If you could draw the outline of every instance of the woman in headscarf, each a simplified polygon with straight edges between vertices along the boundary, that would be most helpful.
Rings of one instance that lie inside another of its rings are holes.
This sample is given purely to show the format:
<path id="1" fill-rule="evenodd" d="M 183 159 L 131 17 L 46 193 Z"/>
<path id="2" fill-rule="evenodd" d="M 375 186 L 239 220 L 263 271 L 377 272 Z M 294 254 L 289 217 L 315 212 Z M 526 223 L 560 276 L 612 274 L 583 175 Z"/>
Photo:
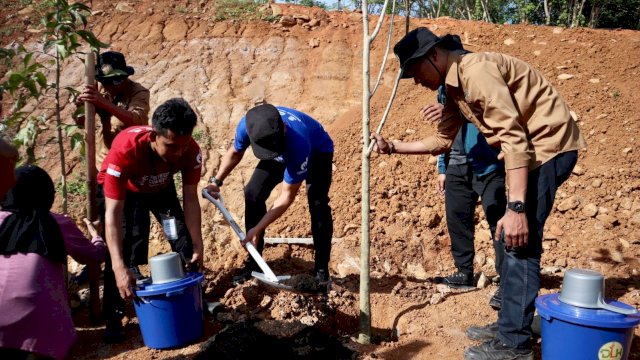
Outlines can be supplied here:
<path id="1" fill-rule="evenodd" d="M 103 261 L 105 254 L 105 243 L 98 235 L 89 243 L 72 221 L 65 217 L 49 212 L 54 201 L 55 189 L 52 180 L 44 170 L 35 166 L 23 166 L 16 169 L 16 184 L 6 195 L 1 203 L 0 218 L 0 358 L 21 359 L 33 355 L 61 359 L 65 357 L 76 339 L 76 335 L 69 308 L 63 269 L 66 264 L 67 253 L 80 262 Z"/>

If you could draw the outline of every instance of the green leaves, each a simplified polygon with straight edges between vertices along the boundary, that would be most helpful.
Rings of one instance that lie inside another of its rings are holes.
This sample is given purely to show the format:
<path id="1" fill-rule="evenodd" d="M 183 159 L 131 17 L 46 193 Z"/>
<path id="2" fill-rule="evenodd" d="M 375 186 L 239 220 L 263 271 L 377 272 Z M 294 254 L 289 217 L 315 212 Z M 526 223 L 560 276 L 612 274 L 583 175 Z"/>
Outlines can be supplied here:
<path id="1" fill-rule="evenodd" d="M 54 50 L 56 55 L 54 60 L 44 59 L 27 50 L 21 45 L 0 49 L 0 65 L 7 69 L 6 75 L 0 83 L 0 93 L 9 93 L 12 104 L 10 112 L 1 120 L 8 134 L 15 134 L 14 141 L 26 156 L 25 162 L 35 162 L 35 148 L 38 136 L 45 128 L 45 114 L 38 117 L 28 115 L 34 110 L 24 111 L 26 105 L 41 98 L 50 88 L 55 90 L 57 99 L 62 88 L 55 82 L 49 82 L 45 74 L 45 69 L 54 66 L 59 73 L 63 59 L 79 53 L 82 47 L 88 45 L 93 52 L 106 47 L 110 45 L 101 41 L 87 28 L 91 8 L 81 3 L 70 4 L 68 0 L 43 0 L 37 3 L 43 5 L 38 9 L 47 11 L 40 20 L 44 30 L 44 36 L 41 42 L 45 51 Z M 76 125 L 63 124 L 60 120 L 60 114 L 54 113 L 57 125 L 69 140 L 74 151 L 79 151 L 84 157 L 84 131 L 79 131 Z M 69 92 L 74 101 L 79 91 L 70 87 L 63 88 Z M 48 112 L 46 116 L 52 116 L 48 109 L 40 109 L 40 113 Z M 64 160 L 61 156 L 61 167 L 65 168 Z M 60 104 L 56 104 L 57 112 L 61 108 Z"/>
<path id="2" fill-rule="evenodd" d="M 82 157 L 85 152 L 84 139 L 83 132 L 79 130 L 78 126 L 74 124 L 60 124 L 61 127 L 67 137 L 69 138 L 72 150 L 75 151 L 79 150 Z"/>
<path id="3" fill-rule="evenodd" d="M 91 32 L 86 30 L 77 30 L 76 33 L 90 45 L 92 49 L 92 51 L 96 51 L 101 48 L 107 48 L 110 46 L 108 43 L 104 43 L 97 39 L 95 35 Z"/>
<path id="4" fill-rule="evenodd" d="M 36 141 L 39 134 L 48 128 L 44 124 L 45 119 L 44 115 L 39 117 L 29 117 L 26 122 L 26 125 L 21 128 L 14 137 L 14 144 L 19 148 L 25 148 L 26 159 L 22 159 L 22 163 L 26 163 L 31 164 L 36 162 L 35 151 Z"/>
<path id="5" fill-rule="evenodd" d="M 93 51 L 103 48 L 107 48 L 109 44 L 99 41 L 91 31 L 85 30 L 88 23 L 87 17 L 91 12 L 89 7 L 81 3 L 75 3 L 70 6 L 67 0 L 57 0 L 54 10 L 46 14 L 41 21 L 46 29 L 44 35 L 46 40 L 44 46 L 45 51 L 53 46 L 61 60 L 65 59 L 71 55 L 77 53 L 81 45 L 80 39 L 84 40 L 90 46 Z"/>

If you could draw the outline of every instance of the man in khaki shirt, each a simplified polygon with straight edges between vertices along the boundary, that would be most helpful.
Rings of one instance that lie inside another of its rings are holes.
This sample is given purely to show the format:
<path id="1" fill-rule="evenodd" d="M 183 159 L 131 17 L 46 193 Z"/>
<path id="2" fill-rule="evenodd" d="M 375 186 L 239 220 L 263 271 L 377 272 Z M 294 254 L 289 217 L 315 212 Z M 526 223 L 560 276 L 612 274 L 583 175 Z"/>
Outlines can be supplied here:
<path id="1" fill-rule="evenodd" d="M 567 105 L 553 86 L 537 71 L 521 60 L 500 53 L 468 53 L 455 43 L 451 34 L 440 38 L 425 28 L 418 28 L 409 33 L 395 45 L 394 50 L 403 70 L 403 78 L 413 78 L 416 83 L 432 90 L 439 90 L 446 95 L 444 112 L 435 134 L 421 141 L 409 142 L 389 142 L 378 134 L 372 134 L 378 153 L 427 154 L 438 154 L 448 150 L 464 120 L 461 114 L 474 124 L 486 138 L 490 146 L 500 147 L 507 174 L 508 204 L 504 217 L 497 223 L 496 238 L 502 239 L 506 248 L 506 255 L 500 272 L 503 292 L 503 306 L 496 323 L 480 327 L 470 327 L 466 334 L 472 339 L 486 342 L 466 349 L 464 356 L 468 360 L 532 359 L 531 325 L 535 308 L 534 303 L 540 284 L 540 266 L 542 235 L 544 224 L 552 209 L 557 188 L 568 178 L 577 160 L 577 150 L 584 147 L 584 141 Z M 423 117 L 428 118 L 433 108 L 427 107 L 422 110 Z"/>
<path id="2" fill-rule="evenodd" d="M 114 137 L 121 131 L 129 126 L 147 125 L 149 120 L 148 115 L 150 108 L 150 91 L 140 84 L 129 79 L 129 76 L 134 74 L 134 68 L 127 65 L 123 54 L 113 51 L 108 51 L 99 55 L 96 70 L 96 78 L 102 86 L 99 90 L 97 85 L 87 86 L 77 99 L 79 106 L 86 101 L 92 103 L 96 108 L 96 112 L 100 120 L 99 133 L 96 146 L 96 166 L 100 167 L 110 148 Z M 84 125 L 84 116 L 79 116 L 77 121 L 80 125 Z"/>

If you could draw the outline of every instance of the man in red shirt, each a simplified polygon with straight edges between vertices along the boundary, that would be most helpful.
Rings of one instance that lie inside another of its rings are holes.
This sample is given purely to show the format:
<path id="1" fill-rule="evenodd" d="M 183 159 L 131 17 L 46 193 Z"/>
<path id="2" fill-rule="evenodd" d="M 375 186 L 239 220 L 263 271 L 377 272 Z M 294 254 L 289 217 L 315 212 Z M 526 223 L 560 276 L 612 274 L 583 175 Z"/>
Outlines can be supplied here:
<path id="1" fill-rule="evenodd" d="M 104 312 L 108 323 L 103 340 L 112 343 L 124 340 L 121 321 L 123 315 L 124 299 L 132 299 L 136 277 L 126 264 L 132 250 L 129 244 L 133 226 L 137 224 L 136 232 L 141 233 L 148 243 L 150 221 L 140 223 L 136 215 L 143 211 L 152 213 L 161 224 L 173 251 L 180 253 L 188 269 L 199 270 L 203 249 L 201 230 L 201 211 L 197 194 L 197 184 L 200 178 L 202 156 L 199 147 L 191 136 L 198 117 L 184 99 L 171 99 L 159 106 L 152 116 L 152 126 L 138 126 L 127 128 L 117 135 L 98 175 L 98 182 L 103 185 L 106 203 L 105 224 L 106 239 L 110 256 L 105 267 Z M 177 196 L 173 175 L 180 172 L 182 176 L 184 213 Z"/>

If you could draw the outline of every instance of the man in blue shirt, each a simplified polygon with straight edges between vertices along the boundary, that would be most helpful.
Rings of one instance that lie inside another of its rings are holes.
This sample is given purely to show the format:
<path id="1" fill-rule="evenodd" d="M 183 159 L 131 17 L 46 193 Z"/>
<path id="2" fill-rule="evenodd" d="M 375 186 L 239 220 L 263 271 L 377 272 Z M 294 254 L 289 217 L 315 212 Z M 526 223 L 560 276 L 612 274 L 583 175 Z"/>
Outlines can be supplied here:
<path id="1" fill-rule="evenodd" d="M 308 115 L 296 110 L 268 104 L 262 104 L 249 110 L 237 126 L 234 144 L 227 151 L 215 176 L 211 177 L 211 183 L 207 188 L 210 193 L 215 194 L 219 192 L 224 180 L 243 158 L 246 149 L 251 146 L 255 156 L 260 160 L 251 178 L 245 188 L 245 225 L 247 230 L 246 241 L 251 241 L 261 254 L 264 246 L 264 234 L 266 227 L 280 217 L 293 202 L 302 182 L 305 181 L 310 212 L 315 254 L 315 266 L 314 273 L 320 284 L 328 282 L 328 268 L 333 230 L 333 223 L 328 195 L 332 177 L 333 141 L 320 123 Z M 234 278 L 234 282 L 241 282 L 250 278 L 251 271 L 260 269 L 251 258 L 240 274 Z M 273 189 L 284 180 L 279 196 L 267 212 L 266 201 Z"/>
<path id="2" fill-rule="evenodd" d="M 449 153 L 441 154 L 438 158 L 438 190 L 445 195 L 445 204 L 447 225 L 451 240 L 451 252 L 458 271 L 451 275 L 437 279 L 452 287 L 474 285 L 474 238 L 475 228 L 474 223 L 475 207 L 480 196 L 483 208 L 493 239 L 498 221 L 504 214 L 506 206 L 505 176 L 504 163 L 497 158 L 497 152 L 488 145 L 485 139 L 473 124 L 466 122 L 459 131 Z M 496 255 L 496 271 L 500 274 L 504 252 L 504 249 L 500 241 L 492 240 Z M 499 288 L 490 300 L 490 306 L 497 310 L 501 309 L 501 292 Z"/>

